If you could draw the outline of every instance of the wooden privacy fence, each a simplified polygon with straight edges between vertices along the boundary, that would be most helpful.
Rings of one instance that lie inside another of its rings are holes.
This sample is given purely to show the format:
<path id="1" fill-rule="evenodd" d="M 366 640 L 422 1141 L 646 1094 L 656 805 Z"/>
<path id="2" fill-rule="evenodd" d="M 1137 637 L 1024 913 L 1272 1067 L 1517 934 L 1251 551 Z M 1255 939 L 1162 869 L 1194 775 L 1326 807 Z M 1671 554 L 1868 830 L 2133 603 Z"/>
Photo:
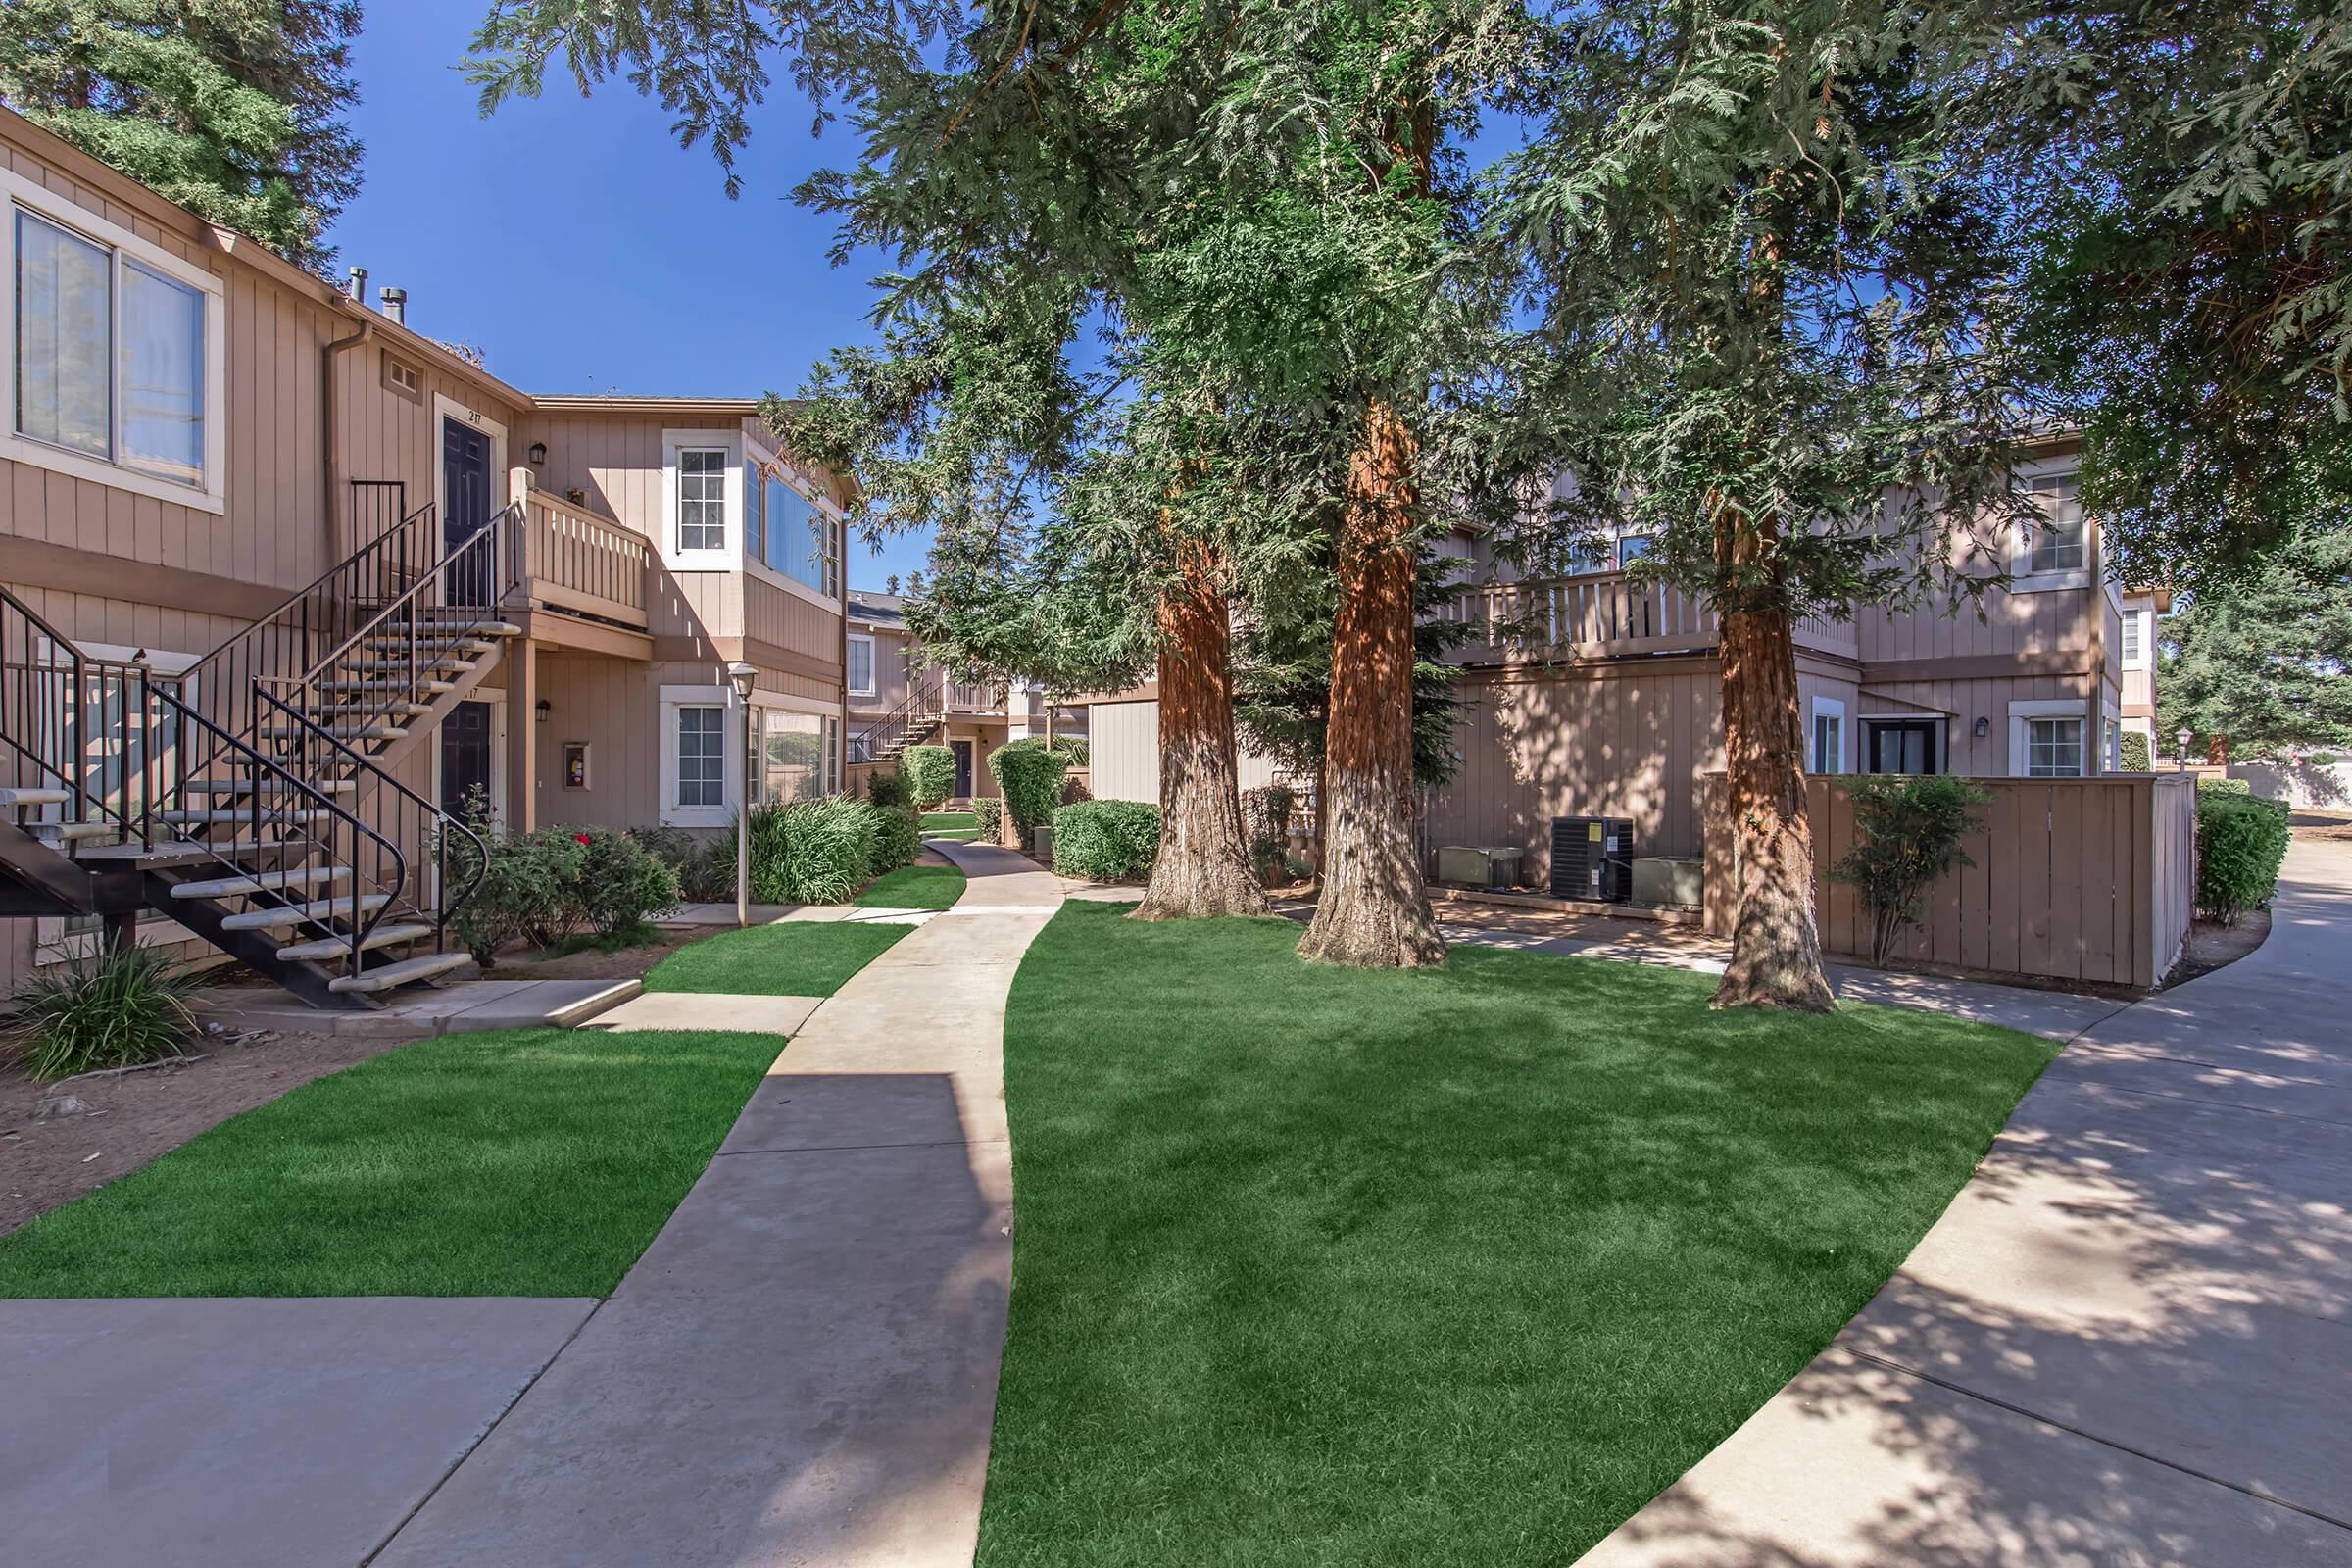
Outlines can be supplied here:
<path id="1" fill-rule="evenodd" d="M 2192 781 L 2175 775 L 2112 774 L 2083 779 L 1975 778 L 1992 797 L 1976 814 L 1985 826 L 1962 840 L 1972 863 L 1946 874 L 1925 897 L 1922 926 L 1903 931 L 1892 956 L 1900 962 L 1947 968 L 2144 988 L 2155 988 L 2180 956 L 2193 915 L 2195 799 Z M 1868 958 L 1871 920 L 1854 888 L 1828 875 L 1855 842 L 1853 803 L 1837 777 L 1813 776 L 1806 781 L 1815 848 L 1814 893 L 1823 949 L 1836 956 Z M 1707 780 L 1706 929 L 1728 936 L 1736 918 L 1737 870 L 1721 773 Z"/>

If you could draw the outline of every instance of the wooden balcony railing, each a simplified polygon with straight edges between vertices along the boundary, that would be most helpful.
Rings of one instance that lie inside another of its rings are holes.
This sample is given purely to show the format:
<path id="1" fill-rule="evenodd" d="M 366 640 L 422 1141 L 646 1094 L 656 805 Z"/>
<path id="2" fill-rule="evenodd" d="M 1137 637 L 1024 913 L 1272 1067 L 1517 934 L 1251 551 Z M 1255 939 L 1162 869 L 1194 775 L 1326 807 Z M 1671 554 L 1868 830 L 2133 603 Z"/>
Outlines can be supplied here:
<path id="1" fill-rule="evenodd" d="M 525 500 L 527 557 L 524 588 L 531 601 L 637 629 L 647 628 L 651 541 L 619 524 L 548 492 L 532 489 Z"/>
<path id="2" fill-rule="evenodd" d="M 1718 640 L 1717 615 L 1697 598 L 1668 584 L 1633 581 L 1621 573 L 1603 573 L 1551 581 L 1485 585 L 1466 590 L 1439 611 L 1439 618 L 1470 624 L 1479 631 L 1451 657 L 1457 662 L 1491 662 L 1509 660 L 1590 658 L 1711 649 Z M 1800 621 L 1795 634 L 1798 644 L 1852 656 L 1856 645 L 1851 623 Z"/>

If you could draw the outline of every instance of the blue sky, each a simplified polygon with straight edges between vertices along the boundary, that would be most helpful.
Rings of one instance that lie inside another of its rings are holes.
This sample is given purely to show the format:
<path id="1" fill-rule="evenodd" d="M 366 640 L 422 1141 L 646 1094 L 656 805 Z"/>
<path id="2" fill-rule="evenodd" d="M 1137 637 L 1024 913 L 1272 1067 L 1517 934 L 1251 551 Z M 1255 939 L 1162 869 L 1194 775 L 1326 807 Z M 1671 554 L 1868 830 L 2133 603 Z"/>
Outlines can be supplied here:
<path id="1" fill-rule="evenodd" d="M 837 126 L 812 140 L 810 110 L 786 81 L 775 84 L 739 165 L 746 190 L 731 202 L 709 148 L 679 149 L 662 109 L 616 82 L 587 100 L 553 78 L 543 99 L 512 103 L 485 122 L 458 66 L 483 0 L 377 0 L 354 54 L 362 100 L 350 118 L 367 146 L 363 189 L 330 232 L 342 266 L 368 267 L 371 284 L 409 290 L 408 322 L 433 337 L 480 347 L 493 373 L 525 391 L 746 396 L 796 390 L 809 366 L 833 346 L 867 340 L 868 266 L 829 267 L 830 224 L 790 201 L 791 187 L 823 162 L 847 162 L 856 149 Z M 921 567 L 926 543 L 901 536 L 878 557 L 853 546 L 850 584 L 869 588 Z"/>

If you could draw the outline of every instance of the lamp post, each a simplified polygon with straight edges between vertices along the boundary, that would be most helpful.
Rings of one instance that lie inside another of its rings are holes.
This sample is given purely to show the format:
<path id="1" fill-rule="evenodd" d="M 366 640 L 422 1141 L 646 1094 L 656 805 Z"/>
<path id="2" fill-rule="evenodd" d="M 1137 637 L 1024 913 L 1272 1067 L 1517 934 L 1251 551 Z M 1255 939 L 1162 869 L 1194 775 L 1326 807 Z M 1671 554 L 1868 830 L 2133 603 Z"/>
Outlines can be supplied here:
<path id="1" fill-rule="evenodd" d="M 754 740 L 750 700 L 758 673 L 756 666 L 739 661 L 728 666 L 727 673 L 743 712 L 742 724 L 744 741 L 742 782 L 743 786 L 738 805 L 737 907 L 739 929 L 748 927 L 749 891 L 748 819 Z"/>
<path id="2" fill-rule="evenodd" d="M 2190 728 L 2184 727 L 2178 731 L 2177 771 L 2185 771 L 2193 733 Z"/>

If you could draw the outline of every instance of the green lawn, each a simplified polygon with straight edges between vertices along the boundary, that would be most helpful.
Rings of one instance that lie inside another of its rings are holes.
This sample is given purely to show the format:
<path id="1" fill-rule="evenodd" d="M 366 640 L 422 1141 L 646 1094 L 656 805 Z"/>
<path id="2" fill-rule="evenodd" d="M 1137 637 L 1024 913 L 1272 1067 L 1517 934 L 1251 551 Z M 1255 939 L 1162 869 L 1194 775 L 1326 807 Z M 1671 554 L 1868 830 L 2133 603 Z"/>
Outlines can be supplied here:
<path id="1" fill-rule="evenodd" d="M 677 950 L 644 977 L 647 992 L 694 992 L 828 997 L 868 962 L 915 928 L 908 925 L 852 922 L 792 921 L 719 933 Z"/>
<path id="2" fill-rule="evenodd" d="M 1013 1296 L 983 1518 L 982 1564 L 1558 1564 L 1571 1561 L 1733 1431 L 1867 1301 L 1956 1191 L 2055 1047 L 2024 1035 L 1905 1011 L 1854 1005 L 1830 1019 L 1707 1011 L 1711 978 L 1631 964 L 1458 947 L 1443 971 L 1365 973 L 1305 966 L 1294 956 L 1298 927 L 1278 920 L 1136 923 L 1116 906 L 1070 903 L 1029 950 L 1010 996 L 1004 1060 L 1019 1198 Z"/>
<path id="3" fill-rule="evenodd" d="M 609 1294 L 685 1196 L 778 1052 L 775 1035 L 694 1032 L 602 1033 L 540 1029 L 454 1035 L 419 1042 L 313 1082 L 216 1127 L 144 1168 L 0 1239 L 0 1297 L 463 1295 L 584 1296 Z"/>
<path id="4" fill-rule="evenodd" d="M 952 866 L 912 865 L 889 872 L 870 885 L 853 902 L 856 906 L 915 909 L 943 909 L 953 906 L 965 889 L 966 879 L 961 871 Z"/>
<path id="5" fill-rule="evenodd" d="M 936 811 L 923 814 L 919 824 L 920 831 L 925 838 L 937 838 L 955 842 L 971 842 L 979 837 L 979 823 L 975 813 L 967 811 Z"/>

